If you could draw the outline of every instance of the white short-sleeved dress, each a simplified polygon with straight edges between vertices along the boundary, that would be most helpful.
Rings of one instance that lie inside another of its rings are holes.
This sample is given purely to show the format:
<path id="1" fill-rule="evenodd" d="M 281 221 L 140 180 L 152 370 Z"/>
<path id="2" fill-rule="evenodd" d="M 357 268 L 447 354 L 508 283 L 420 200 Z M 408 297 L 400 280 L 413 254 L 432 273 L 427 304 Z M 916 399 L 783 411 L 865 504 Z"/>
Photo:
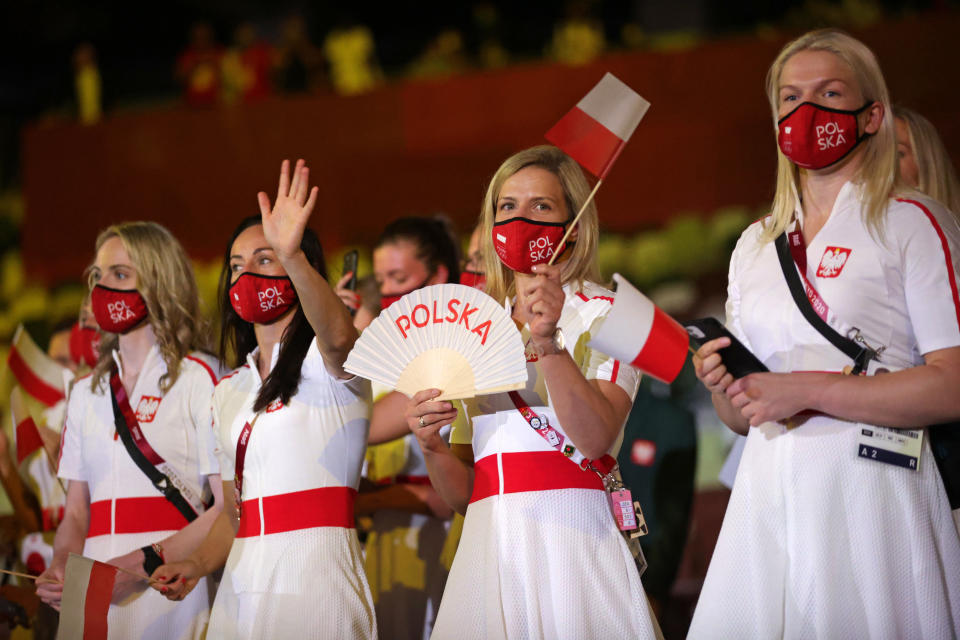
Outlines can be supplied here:
<path id="1" fill-rule="evenodd" d="M 597 474 L 582 469 L 550 445 L 525 420 L 506 393 L 475 398 L 465 404 L 472 423 L 472 434 L 455 427 L 450 442 L 472 444 L 475 461 L 475 481 L 459 547 L 449 575 L 433 635 L 435 639 L 554 638 L 656 638 L 656 629 L 634 561 L 614 521 L 607 495 Z M 565 286 L 566 299 L 559 323 L 564 335 L 566 346 L 587 379 L 611 380 L 634 399 L 640 379 L 637 370 L 585 346 L 591 334 L 611 308 L 612 293 L 588 282 L 580 292 Z M 520 397 L 537 413 L 548 417 L 551 426 L 565 436 L 552 408 L 551 398 L 534 356 L 528 355 L 528 382 Z M 615 457 L 623 432 L 609 452 Z M 526 326 L 522 332 L 525 343 L 530 337 Z"/>
<path id="2" fill-rule="evenodd" d="M 90 521 L 83 555 L 104 562 L 170 536 L 187 524 L 187 520 L 152 484 L 146 475 L 136 466 L 116 433 L 109 382 L 106 378 L 97 390 L 92 390 L 89 376 L 76 381 L 70 396 L 62 438 L 58 474 L 62 479 L 87 482 L 90 494 Z M 129 400 L 148 444 L 175 469 L 194 496 L 210 496 L 207 475 L 216 463 L 210 435 L 211 399 L 216 381 L 216 362 L 212 357 L 199 353 L 184 357 L 176 383 L 164 393 L 158 383 L 168 369 L 156 345 L 149 351 Z M 146 585 L 120 604 L 111 604 L 108 617 L 110 638 L 186 639 L 202 637 L 206 629 L 210 607 L 210 597 L 205 579 L 183 602 L 172 602 Z M 122 377 L 122 367 L 115 351 L 114 356 Z"/>
<path id="3" fill-rule="evenodd" d="M 209 638 L 376 638 L 375 614 L 354 524 L 353 506 L 369 430 L 370 384 L 361 378 L 338 380 L 328 373 L 314 339 L 304 360 L 298 389 L 288 405 L 275 402 L 258 414 L 248 440 L 243 470 L 241 519 L 212 610 Z M 221 474 L 225 481 L 234 478 L 237 441 L 245 424 L 255 416 L 252 408 L 261 385 L 254 350 L 246 364 L 222 379 L 215 391 L 213 412 Z M 275 365 L 280 345 L 273 351 L 271 367 Z"/>
<path id="4" fill-rule="evenodd" d="M 858 457 L 858 434 L 865 425 L 819 415 L 790 428 L 774 422 L 750 429 L 721 531 L 688 635 L 692 638 L 956 638 L 960 632 L 960 540 L 926 434 L 918 471 Z M 893 371 L 923 364 L 923 354 L 960 345 L 960 305 L 956 284 L 960 262 L 960 231 L 952 214 L 928 199 L 890 200 L 880 241 L 862 219 L 859 188 L 849 182 L 841 191 L 826 223 L 807 248 L 807 276 L 839 321 L 858 327 L 869 344 L 887 347 L 869 373 L 880 367 Z M 773 371 L 840 371 L 851 362 L 803 319 L 787 289 L 773 242 L 760 243 L 760 222 L 745 230 L 731 259 L 727 319 L 729 329 Z"/>

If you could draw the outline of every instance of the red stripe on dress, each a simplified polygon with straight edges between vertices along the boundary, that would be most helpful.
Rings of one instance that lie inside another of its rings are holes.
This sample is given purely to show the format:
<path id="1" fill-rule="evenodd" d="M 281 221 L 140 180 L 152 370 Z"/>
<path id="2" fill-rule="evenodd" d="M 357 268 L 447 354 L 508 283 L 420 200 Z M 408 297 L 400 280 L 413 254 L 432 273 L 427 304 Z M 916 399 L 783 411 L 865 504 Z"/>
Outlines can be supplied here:
<path id="1" fill-rule="evenodd" d="M 901 198 L 896 198 L 897 201 L 915 205 L 923 211 L 934 228 L 940 240 L 944 254 L 946 263 L 948 278 L 950 285 L 958 323 L 958 328 L 960 328 L 960 298 L 953 268 L 952 257 L 946 237 L 936 219 L 927 207 L 918 201 Z"/>
<path id="2" fill-rule="evenodd" d="M 602 481 L 594 472 L 582 469 L 559 451 L 506 452 L 500 455 L 504 483 L 503 494 L 573 488 L 603 490 Z M 474 468 L 474 480 L 470 503 L 501 493 L 496 455 L 491 455 L 476 461 Z"/>
<path id="3" fill-rule="evenodd" d="M 330 527 L 353 528 L 355 523 L 354 516 L 354 503 L 357 491 L 349 487 L 323 487 L 313 489 L 252 499 L 243 501 L 241 509 L 241 516 L 236 537 L 241 538 L 261 535 L 261 523 L 260 505 L 262 501 L 263 519 L 263 534 L 271 534 L 317 527 Z"/>
<path id="4" fill-rule="evenodd" d="M 15 377 L 27 393 L 49 407 L 64 399 L 63 391 L 53 386 L 34 372 L 15 348 L 11 348 L 8 357 L 8 364 Z"/>
<path id="5" fill-rule="evenodd" d="M 685 329 L 666 314 L 658 307 L 654 307 L 654 318 L 649 332 L 643 346 L 631 364 L 654 377 L 668 383 L 672 383 L 680 373 L 686 360 L 689 343 L 689 337 Z"/>
<path id="6" fill-rule="evenodd" d="M 555 124 L 545 135 L 548 140 L 560 148 L 598 178 L 604 177 L 624 146 L 624 141 L 601 123 L 578 107 L 574 107 Z"/>
<path id="7" fill-rule="evenodd" d="M 43 447 L 43 441 L 36 425 L 32 417 L 27 417 L 16 425 L 16 453 L 18 465 L 22 463 L 28 456 Z"/>
<path id="8" fill-rule="evenodd" d="M 105 640 L 108 636 L 108 628 L 107 621 L 117 569 L 109 565 L 100 562 L 94 561 L 90 571 L 89 579 L 84 600 L 84 625 L 83 636 L 84 640 Z"/>
<path id="9" fill-rule="evenodd" d="M 214 385 L 216 385 L 218 381 L 216 376 L 211 367 L 207 363 L 200 359 L 193 356 L 187 355 L 186 359 L 190 360 L 199 364 L 206 370 L 210 377 Z"/>
<path id="10" fill-rule="evenodd" d="M 617 379 L 619 370 L 620 364 L 619 360 L 614 360 L 610 383 L 611 382 L 615 384 Z"/>
<path id="11" fill-rule="evenodd" d="M 107 500 L 92 502 L 90 506 L 90 521 L 86 538 L 113 533 L 120 534 L 180 530 L 188 523 L 185 517 L 163 496 L 149 497 L 117 498 L 113 501 Z M 111 532 L 111 505 L 113 505 L 114 518 L 113 528 Z"/>
<path id="12" fill-rule="evenodd" d="M 583 294 L 584 293 L 578 291 L 577 294 L 583 301 L 588 302 L 589 300 L 589 298 Z"/>

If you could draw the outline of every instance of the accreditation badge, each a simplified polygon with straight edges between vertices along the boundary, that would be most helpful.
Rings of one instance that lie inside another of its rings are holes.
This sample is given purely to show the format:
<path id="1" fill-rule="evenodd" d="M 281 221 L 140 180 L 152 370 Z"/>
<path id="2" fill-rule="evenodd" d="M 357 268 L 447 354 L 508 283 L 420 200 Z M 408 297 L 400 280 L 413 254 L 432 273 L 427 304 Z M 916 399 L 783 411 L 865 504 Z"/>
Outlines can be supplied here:
<path id="1" fill-rule="evenodd" d="M 858 456 L 870 460 L 902 467 L 915 471 L 919 470 L 920 457 L 922 451 L 923 429 L 896 429 L 866 425 L 860 425 L 860 432 L 858 438 Z"/>

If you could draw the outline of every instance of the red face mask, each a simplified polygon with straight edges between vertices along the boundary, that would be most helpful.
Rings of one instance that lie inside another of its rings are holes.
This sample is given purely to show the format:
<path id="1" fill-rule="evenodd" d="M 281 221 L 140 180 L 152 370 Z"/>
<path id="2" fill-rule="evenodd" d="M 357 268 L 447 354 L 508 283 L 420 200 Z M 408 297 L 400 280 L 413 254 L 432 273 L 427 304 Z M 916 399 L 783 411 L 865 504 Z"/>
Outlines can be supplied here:
<path id="1" fill-rule="evenodd" d="M 778 121 L 778 144 L 783 154 L 799 167 L 816 170 L 826 168 L 846 157 L 868 134 L 859 134 L 857 115 L 873 104 L 869 102 L 859 109 L 850 111 L 832 109 L 810 102 L 804 102 Z"/>
<path id="2" fill-rule="evenodd" d="M 472 271 L 462 271 L 459 280 L 460 284 L 478 289 L 483 290 L 485 286 L 486 280 L 485 274 Z"/>
<path id="3" fill-rule="evenodd" d="M 103 331 L 120 334 L 125 333 L 137 325 L 148 316 L 146 302 L 140 293 L 136 290 L 121 290 L 109 288 L 97 283 L 91 292 L 91 304 L 93 313 L 98 325 Z"/>
<path id="4" fill-rule="evenodd" d="M 563 253 L 568 243 L 557 246 L 563 237 L 567 223 L 555 223 L 536 221 L 522 217 L 515 217 L 508 220 L 494 223 L 492 235 L 494 248 L 501 262 L 515 272 L 529 274 L 534 265 L 548 262 L 555 253 Z"/>
<path id="5" fill-rule="evenodd" d="M 426 280 L 425 282 L 399 294 L 387 295 L 381 295 L 381 309 L 385 310 L 395 302 L 404 296 L 425 286 L 426 286 Z"/>
<path id="6" fill-rule="evenodd" d="M 229 294 L 231 305 L 238 315 L 247 322 L 258 324 L 269 324 L 284 314 L 297 300 L 297 295 L 289 276 L 267 276 L 246 272 L 241 274 L 230 287 Z"/>
<path id="7" fill-rule="evenodd" d="M 85 364 L 92 369 L 98 361 L 99 333 L 96 329 L 83 327 L 78 323 L 72 326 L 69 343 L 70 357 L 72 361 L 79 365 Z"/>

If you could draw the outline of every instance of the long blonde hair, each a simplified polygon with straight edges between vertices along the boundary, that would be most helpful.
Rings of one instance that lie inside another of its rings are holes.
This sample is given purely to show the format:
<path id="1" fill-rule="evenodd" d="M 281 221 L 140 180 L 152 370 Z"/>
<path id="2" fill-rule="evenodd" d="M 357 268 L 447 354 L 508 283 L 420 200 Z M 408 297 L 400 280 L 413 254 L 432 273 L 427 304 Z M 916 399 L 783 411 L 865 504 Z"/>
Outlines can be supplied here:
<path id="1" fill-rule="evenodd" d="M 491 180 L 482 204 L 480 217 L 481 233 L 481 249 L 486 277 L 486 293 L 498 301 L 515 294 L 514 273 L 501 263 L 493 247 L 492 233 L 497 201 L 500 192 L 507 179 L 526 167 L 535 166 L 551 172 L 557 177 L 563 190 L 568 214 L 571 218 L 578 212 L 590 193 L 590 187 L 582 171 L 576 162 L 556 147 L 543 145 L 529 148 L 512 155 L 503 162 Z M 599 233 L 598 212 L 595 204 L 592 200 L 579 220 L 576 242 L 572 246 L 570 257 L 562 264 L 561 283 L 576 282 L 579 289 L 585 281 L 595 282 L 599 280 L 599 272 L 596 263 L 596 251 Z"/>
<path id="2" fill-rule="evenodd" d="M 906 122 L 909 138 L 909 142 L 914 154 L 918 171 L 918 183 L 917 190 L 936 200 L 952 211 L 955 215 L 960 216 L 960 183 L 954 166 L 936 129 L 930 121 L 915 111 L 901 106 L 894 106 L 894 116 Z"/>
<path id="3" fill-rule="evenodd" d="M 192 266 L 181 245 L 165 227 L 153 222 L 127 222 L 108 227 L 98 235 L 95 246 L 97 252 L 110 238 L 119 237 L 136 271 L 137 289 L 146 302 L 149 321 L 153 329 L 159 350 L 167 366 L 167 372 L 160 381 L 161 390 L 165 392 L 176 382 L 180 371 L 181 360 L 193 350 L 207 347 L 207 324 L 201 316 L 199 294 Z M 95 391 L 113 368 L 112 351 L 118 346 L 118 335 L 104 332 L 100 344 L 100 357 L 93 371 L 92 387 Z M 92 277 L 88 280 L 91 287 L 95 284 Z"/>
<path id="4" fill-rule="evenodd" d="M 864 217 L 867 224 L 878 233 L 892 192 L 898 182 L 895 136 L 890 98 L 880 67 L 872 51 L 862 43 L 842 31 L 831 29 L 810 32 L 788 43 L 780 52 L 769 69 L 766 80 L 766 89 L 773 117 L 774 131 L 778 132 L 780 79 L 785 64 L 796 53 L 807 50 L 831 52 L 842 60 L 852 71 L 865 102 L 879 102 L 884 108 L 883 120 L 877 132 L 861 142 L 859 151 L 862 156 L 858 172 L 854 179 L 862 188 L 864 204 Z M 799 170 L 780 150 L 778 145 L 776 187 L 770 218 L 765 224 L 763 240 L 771 241 L 785 230 L 792 220 L 799 191 Z"/>

